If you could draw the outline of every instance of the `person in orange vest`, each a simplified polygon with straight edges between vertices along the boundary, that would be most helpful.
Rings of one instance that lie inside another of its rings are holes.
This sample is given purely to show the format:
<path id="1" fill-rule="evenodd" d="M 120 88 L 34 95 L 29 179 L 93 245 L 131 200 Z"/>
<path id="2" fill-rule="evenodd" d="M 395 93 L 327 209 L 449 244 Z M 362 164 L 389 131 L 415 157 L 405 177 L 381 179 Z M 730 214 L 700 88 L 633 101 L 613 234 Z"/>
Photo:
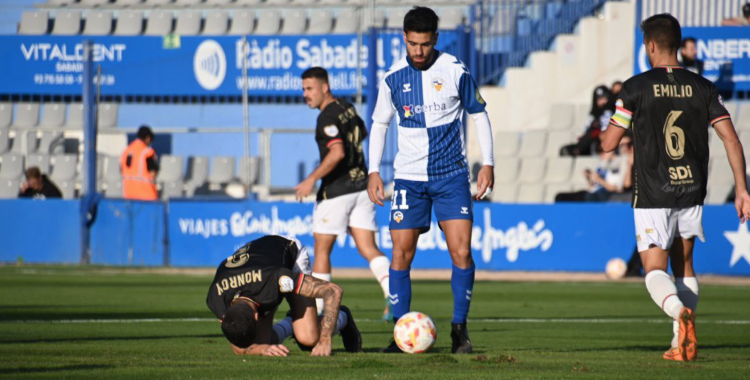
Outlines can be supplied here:
<path id="1" fill-rule="evenodd" d="M 155 152 L 150 146 L 154 136 L 150 128 L 144 125 L 140 127 L 137 133 L 137 137 L 125 150 L 121 156 L 121 167 L 123 179 L 123 198 L 127 199 L 146 200 L 158 200 L 158 194 L 155 183 L 155 180 L 158 169 L 158 165 Z"/>

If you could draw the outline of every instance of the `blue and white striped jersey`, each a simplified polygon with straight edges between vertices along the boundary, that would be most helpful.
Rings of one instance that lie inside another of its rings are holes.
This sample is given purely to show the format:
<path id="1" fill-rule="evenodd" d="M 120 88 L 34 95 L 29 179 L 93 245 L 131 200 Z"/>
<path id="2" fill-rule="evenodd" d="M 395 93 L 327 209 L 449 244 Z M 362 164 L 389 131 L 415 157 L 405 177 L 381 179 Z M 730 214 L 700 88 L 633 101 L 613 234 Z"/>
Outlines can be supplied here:
<path id="1" fill-rule="evenodd" d="M 381 82 L 376 106 L 373 115 L 373 122 L 389 125 L 395 112 L 397 117 L 398 131 L 398 150 L 394 165 L 396 179 L 419 181 L 427 181 L 447 178 L 463 172 L 468 173 L 462 123 L 464 109 L 470 114 L 485 112 L 485 104 L 474 81 L 465 65 L 455 57 L 449 54 L 436 51 L 437 57 L 433 64 L 426 70 L 419 70 L 412 65 L 406 56 L 392 66 Z"/>

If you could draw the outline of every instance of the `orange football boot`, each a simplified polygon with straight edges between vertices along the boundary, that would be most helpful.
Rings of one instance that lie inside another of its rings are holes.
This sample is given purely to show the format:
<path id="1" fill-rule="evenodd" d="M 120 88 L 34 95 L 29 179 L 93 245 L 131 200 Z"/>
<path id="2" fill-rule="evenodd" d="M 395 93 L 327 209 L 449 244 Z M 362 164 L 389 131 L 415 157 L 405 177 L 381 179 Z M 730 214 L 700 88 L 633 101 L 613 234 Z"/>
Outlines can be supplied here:
<path id="1" fill-rule="evenodd" d="M 666 360 L 680 361 L 684 361 L 684 357 L 683 352 L 681 347 L 672 347 L 663 354 L 663 358 Z"/>
<path id="2" fill-rule="evenodd" d="M 683 307 L 680 312 L 678 320 L 679 324 L 678 346 L 682 351 L 684 361 L 693 361 L 697 359 L 698 350 L 695 326 L 695 314 L 690 308 Z"/>

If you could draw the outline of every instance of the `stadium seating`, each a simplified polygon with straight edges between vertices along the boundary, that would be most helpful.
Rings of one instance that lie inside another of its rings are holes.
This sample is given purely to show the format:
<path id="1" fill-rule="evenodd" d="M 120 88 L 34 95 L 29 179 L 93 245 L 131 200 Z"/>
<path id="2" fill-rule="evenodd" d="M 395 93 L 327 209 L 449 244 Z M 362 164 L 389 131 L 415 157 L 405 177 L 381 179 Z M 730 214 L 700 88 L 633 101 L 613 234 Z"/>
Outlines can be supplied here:
<path id="1" fill-rule="evenodd" d="M 531 131 L 525 133 L 518 153 L 519 157 L 539 157 L 543 156 L 545 148 L 546 138 L 546 132 L 542 131 Z"/>
<path id="2" fill-rule="evenodd" d="M 128 10 L 124 10 L 119 13 L 114 31 L 114 35 L 126 36 L 139 35 L 143 32 L 143 11 Z"/>
<path id="3" fill-rule="evenodd" d="M 574 185 L 576 190 L 583 189 L 587 188 L 588 185 L 585 177 L 583 173 L 587 169 L 593 171 L 595 171 L 598 164 L 598 157 L 577 157 L 573 166 L 573 170 L 571 174 L 571 183 Z"/>
<path id="4" fill-rule="evenodd" d="M 227 12 L 223 11 L 213 11 L 208 14 L 205 20 L 204 28 L 202 34 L 205 35 L 223 35 L 227 33 L 228 29 L 229 21 L 229 17 Z"/>
<path id="5" fill-rule="evenodd" d="M 492 202 L 509 203 L 516 203 L 517 185 L 513 184 L 501 184 L 503 185 L 498 185 L 493 188 L 492 197 Z"/>
<path id="6" fill-rule="evenodd" d="M 535 184 L 540 183 L 544 177 L 544 175 L 546 164 L 546 159 L 542 158 L 524 158 L 521 163 L 520 172 L 517 181 L 522 184 Z"/>
<path id="7" fill-rule="evenodd" d="M 544 203 L 554 203 L 556 195 L 560 193 L 566 192 L 570 192 L 573 190 L 573 186 L 569 183 L 556 183 L 552 184 L 547 184 L 545 190 Z"/>
<path id="8" fill-rule="evenodd" d="M 183 183 L 180 181 L 176 182 L 168 182 L 163 184 L 161 194 L 162 198 L 166 199 L 183 197 Z"/>
<path id="9" fill-rule="evenodd" d="M 6 102 L 0 102 L 0 129 L 6 129 L 10 127 L 12 121 L 13 115 L 13 107 L 12 103 Z"/>
<path id="10" fill-rule="evenodd" d="M 257 157 L 242 157 L 240 160 L 237 176 L 239 180 L 242 184 L 249 185 L 257 184 L 260 170 L 260 159 Z"/>
<path id="11" fill-rule="evenodd" d="M 202 21 L 200 12 L 194 11 L 183 11 L 178 14 L 176 22 L 174 33 L 181 35 L 196 35 L 200 34 Z"/>
<path id="12" fill-rule="evenodd" d="M 46 131 L 42 133 L 41 138 L 38 142 L 38 147 L 35 149 L 29 149 L 29 152 L 36 152 L 44 154 L 60 154 L 64 153 L 64 135 L 60 132 L 50 132 Z"/>
<path id="13" fill-rule="evenodd" d="M 160 157 L 160 169 L 156 179 L 157 183 L 168 183 L 180 181 L 181 182 L 183 178 L 183 157 L 180 156 L 164 155 Z"/>
<path id="14" fill-rule="evenodd" d="M 105 197 L 110 198 L 121 198 L 123 194 L 122 185 L 122 180 L 114 180 L 112 181 L 106 181 L 105 184 L 104 193 Z"/>
<path id="15" fill-rule="evenodd" d="M 518 175 L 519 165 L 519 158 L 495 158 L 495 182 L 500 184 L 511 183 L 515 182 Z"/>
<path id="16" fill-rule="evenodd" d="M 329 10 L 322 9 L 312 10 L 310 18 L 309 23 L 307 34 L 327 34 L 332 31 L 333 21 L 333 13 Z"/>
<path id="17" fill-rule="evenodd" d="M 173 29 L 173 13 L 170 11 L 161 11 L 157 10 L 151 12 L 148 17 L 146 24 L 146 28 L 143 35 L 160 36 L 170 34 Z"/>
<path id="18" fill-rule="evenodd" d="M 117 126 L 119 103 L 100 103 L 98 107 L 98 120 L 97 124 L 98 128 L 113 128 Z"/>
<path id="19" fill-rule="evenodd" d="M 110 3 L 110 1 L 116 1 L 114 0 L 80 0 L 80 4 L 83 5 L 90 7 L 105 5 Z M 72 3 L 73 0 L 71 0 Z"/>
<path id="20" fill-rule="evenodd" d="M 344 9 L 339 12 L 332 32 L 335 34 L 343 34 L 356 33 L 359 29 L 359 18 L 358 14 L 355 10 L 351 9 Z"/>
<path id="21" fill-rule="evenodd" d="M 242 10 L 240 11 L 234 12 L 230 27 L 228 34 L 233 35 L 245 35 L 252 34 L 254 29 L 255 21 L 255 15 L 253 11 Z"/>
<path id="22" fill-rule="evenodd" d="M 0 129 L 0 154 L 3 154 L 7 152 L 10 148 L 10 144 L 9 131 L 5 129 Z"/>
<path id="23" fill-rule="evenodd" d="M 571 178 L 571 173 L 573 165 L 573 158 L 567 157 L 560 157 L 556 158 L 550 158 L 547 163 L 547 169 L 544 178 L 544 182 L 548 184 L 555 184 L 568 183 Z"/>
<path id="24" fill-rule="evenodd" d="M 75 182 L 73 181 L 59 180 L 61 181 L 52 181 L 55 183 L 62 194 L 62 199 L 72 199 L 76 197 L 76 193 Z"/>
<path id="25" fill-rule="evenodd" d="M 519 186 L 518 195 L 515 202 L 519 203 L 526 204 L 542 203 L 544 199 L 544 185 L 538 184 L 523 184 Z"/>
<path id="26" fill-rule="evenodd" d="M 211 171 L 208 177 L 208 182 L 213 185 L 224 185 L 229 183 L 235 179 L 235 157 L 228 157 L 218 156 L 213 158 L 212 162 Z"/>
<path id="27" fill-rule="evenodd" d="M 62 103 L 44 103 L 42 110 L 42 116 L 40 124 L 41 127 L 54 128 L 60 127 L 64 124 L 65 120 L 66 112 L 66 106 Z"/>
<path id="28" fill-rule="evenodd" d="M 386 23 L 386 27 L 391 28 L 403 28 L 403 23 L 404 17 L 409 9 L 407 8 L 400 8 L 391 10 L 388 16 L 388 19 Z"/>
<path id="29" fill-rule="evenodd" d="M 273 35 L 278 34 L 281 20 L 281 13 L 277 10 L 263 10 L 258 13 L 258 24 L 254 34 L 261 35 Z"/>
<path id="30" fill-rule="evenodd" d="M 59 11 L 55 16 L 53 28 L 51 34 L 56 35 L 76 35 L 80 33 L 81 29 L 81 20 L 82 16 L 80 11 Z"/>
<path id="31" fill-rule="evenodd" d="M 23 174 L 24 160 L 24 156 L 19 154 L 11 153 L 7 153 L 2 156 L 2 163 L 0 166 L 0 179 L 6 180 L 9 179 L 20 179 Z"/>
<path id="32" fill-rule="evenodd" d="M 44 154 L 31 154 L 26 157 L 25 163 L 25 169 L 32 167 L 38 167 L 43 174 L 49 174 L 51 165 L 51 156 Z"/>
<path id="33" fill-rule="evenodd" d="M 68 107 L 68 111 L 67 118 L 63 126 L 67 129 L 82 129 L 83 125 L 83 115 L 84 111 L 82 103 L 71 103 Z"/>
<path id="34" fill-rule="evenodd" d="M 40 103 L 21 102 L 23 103 L 16 103 L 15 116 L 13 123 L 13 128 L 29 128 L 38 125 L 39 117 Z"/>
<path id="35" fill-rule="evenodd" d="M 570 104 L 553 104 L 550 112 L 551 118 L 549 124 L 549 129 L 556 130 L 569 130 L 573 127 L 574 121 L 575 106 Z"/>
<path id="36" fill-rule="evenodd" d="M 49 15 L 47 11 L 27 11 L 23 12 L 21 21 L 19 25 L 18 34 L 23 35 L 39 35 L 46 34 L 49 29 Z"/>
<path id="37" fill-rule="evenodd" d="M 50 177 L 57 182 L 62 181 L 71 181 L 75 179 L 78 160 L 77 155 L 64 154 L 52 156 L 52 168 Z"/>
<path id="38" fill-rule="evenodd" d="M 186 195 L 191 197 L 195 193 L 196 189 L 201 187 L 207 182 L 209 170 L 209 158 L 205 157 L 197 156 L 188 158 L 188 166 L 186 186 Z"/>
<path id="39" fill-rule="evenodd" d="M 576 141 L 576 136 L 568 130 L 553 130 L 555 131 L 550 131 L 547 137 L 547 141 L 545 151 L 545 156 L 550 157 L 557 157 L 560 155 L 560 151 L 563 146 L 570 144 Z"/>
<path id="40" fill-rule="evenodd" d="M 441 29 L 455 29 L 463 24 L 464 10 L 460 8 L 450 8 L 440 12 L 440 21 L 439 25 Z"/>
<path id="41" fill-rule="evenodd" d="M 18 198 L 19 193 L 20 189 L 20 181 L 16 179 L 8 179 L 0 178 L 0 199 L 13 199 Z"/>
<path id="42" fill-rule="evenodd" d="M 284 17 L 283 26 L 280 32 L 281 35 L 289 35 L 304 34 L 307 27 L 307 16 L 305 11 L 297 10 L 285 12 Z"/>
<path id="43" fill-rule="evenodd" d="M 500 133 L 496 133 L 493 139 L 493 141 L 495 156 L 504 157 L 516 157 L 520 144 L 520 138 L 518 133 L 514 132 L 502 132 Z"/>

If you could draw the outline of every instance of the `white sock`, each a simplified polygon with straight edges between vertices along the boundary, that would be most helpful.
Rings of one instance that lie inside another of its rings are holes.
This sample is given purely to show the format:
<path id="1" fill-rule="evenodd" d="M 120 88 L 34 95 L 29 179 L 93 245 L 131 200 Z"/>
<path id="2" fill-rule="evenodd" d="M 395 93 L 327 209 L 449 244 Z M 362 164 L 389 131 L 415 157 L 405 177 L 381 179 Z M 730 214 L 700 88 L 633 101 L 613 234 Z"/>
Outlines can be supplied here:
<path id="1" fill-rule="evenodd" d="M 669 275 L 662 270 L 653 270 L 646 275 L 645 282 L 647 289 L 655 303 L 668 315 L 675 320 L 679 317 L 679 313 L 683 305 L 677 294 L 677 288 Z"/>
<path id="2" fill-rule="evenodd" d="M 273 325 L 273 330 L 276 334 L 278 338 L 278 343 L 276 344 L 281 344 L 286 338 L 292 335 L 293 331 L 292 323 L 292 319 L 289 315 L 277 323 Z"/>
<path id="3" fill-rule="evenodd" d="M 377 281 L 379 282 L 384 294 L 384 298 L 386 298 L 390 295 L 389 290 L 389 275 L 390 261 L 387 256 L 378 256 L 371 260 L 369 263 L 370 268 Z"/>
<path id="4" fill-rule="evenodd" d="M 319 273 L 313 272 L 312 275 L 315 278 L 329 282 L 331 282 L 332 277 L 331 273 Z M 321 297 L 316 299 L 316 303 L 317 311 L 318 315 L 322 315 L 324 310 L 324 301 Z"/>
<path id="5" fill-rule="evenodd" d="M 697 308 L 699 296 L 699 285 L 696 277 L 687 277 L 683 278 L 675 277 L 675 284 L 678 292 L 678 296 L 685 307 L 689 308 L 695 312 Z M 672 348 L 677 346 L 679 331 L 679 322 L 675 321 L 673 323 L 673 333 Z"/>

